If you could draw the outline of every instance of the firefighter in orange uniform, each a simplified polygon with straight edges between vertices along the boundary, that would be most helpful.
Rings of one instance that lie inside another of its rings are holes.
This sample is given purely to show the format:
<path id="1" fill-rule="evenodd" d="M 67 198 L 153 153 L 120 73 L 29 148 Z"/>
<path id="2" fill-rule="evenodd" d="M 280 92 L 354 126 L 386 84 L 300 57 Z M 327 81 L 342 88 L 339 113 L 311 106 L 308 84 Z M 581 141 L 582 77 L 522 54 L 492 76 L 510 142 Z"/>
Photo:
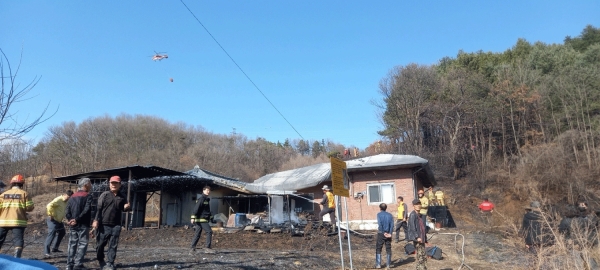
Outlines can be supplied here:
<path id="1" fill-rule="evenodd" d="M 34 203 L 28 195 L 22 188 L 24 184 L 24 177 L 21 175 L 15 175 L 10 182 L 11 188 L 0 195 L 0 249 L 1 249 L 9 230 L 12 231 L 15 249 L 14 258 L 20 258 L 24 247 L 24 232 L 27 225 L 27 219 L 26 212 L 31 212 L 34 208 Z"/>

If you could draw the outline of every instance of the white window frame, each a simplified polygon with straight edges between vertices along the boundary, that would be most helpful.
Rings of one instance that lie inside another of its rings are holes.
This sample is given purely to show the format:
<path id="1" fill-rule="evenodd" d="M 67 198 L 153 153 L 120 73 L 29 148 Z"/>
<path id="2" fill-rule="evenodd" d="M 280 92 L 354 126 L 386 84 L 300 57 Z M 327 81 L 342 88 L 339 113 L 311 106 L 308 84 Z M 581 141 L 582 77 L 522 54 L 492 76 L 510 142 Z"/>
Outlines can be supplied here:
<path id="1" fill-rule="evenodd" d="M 378 205 L 382 203 L 390 204 L 395 202 L 396 195 L 395 184 L 394 182 L 389 182 L 385 183 L 381 183 L 367 184 L 367 200 L 369 205 Z M 389 201 L 387 201 L 383 198 L 379 198 L 379 201 L 375 202 L 371 202 L 371 187 L 373 187 L 374 186 L 378 186 L 379 188 L 379 193 L 381 197 L 381 186 L 391 186 L 391 196 L 388 197 Z"/>

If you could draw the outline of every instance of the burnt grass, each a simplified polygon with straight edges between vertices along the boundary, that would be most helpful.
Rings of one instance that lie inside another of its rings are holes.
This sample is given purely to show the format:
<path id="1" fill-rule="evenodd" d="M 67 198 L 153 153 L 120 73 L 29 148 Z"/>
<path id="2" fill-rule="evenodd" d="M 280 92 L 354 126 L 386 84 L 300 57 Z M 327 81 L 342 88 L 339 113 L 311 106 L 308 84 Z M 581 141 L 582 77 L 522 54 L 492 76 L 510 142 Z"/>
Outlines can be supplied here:
<path id="1" fill-rule="evenodd" d="M 260 233 L 256 231 L 241 231 L 227 230 L 214 232 L 212 245 L 215 253 L 207 254 L 200 250 L 190 254 L 189 246 L 193 233 L 193 229 L 184 227 L 172 227 L 156 229 L 146 228 L 121 232 L 116 262 L 117 269 L 341 269 L 341 263 L 338 238 L 337 234 L 328 233 L 327 228 L 318 228 L 307 230 L 293 236 L 289 231 L 284 229 L 281 233 Z M 522 250 L 515 249 L 510 239 L 504 239 L 502 234 L 477 230 L 463 232 L 456 229 L 443 229 L 437 232 L 442 234 L 430 234 L 430 243 L 442 248 L 444 258 L 440 260 L 428 259 L 428 269 L 457 269 L 461 267 L 462 248 L 462 237 L 457 237 L 452 233 L 462 233 L 465 237 L 464 251 L 466 264 L 473 269 L 499 268 L 504 269 L 527 269 Z M 52 258 L 43 258 L 43 245 L 47 230 L 44 222 L 28 224 L 25 235 L 25 245 L 23 258 L 45 261 L 62 270 L 66 268 L 68 233 L 63 240 L 60 247 L 61 253 L 53 253 Z M 374 269 L 375 257 L 375 237 L 371 231 L 350 234 L 354 269 Z M 405 242 L 392 243 L 392 268 L 401 269 L 411 269 L 415 267 L 414 255 L 407 256 L 403 253 Z M 85 259 L 85 266 L 91 269 L 100 269 L 95 257 L 95 240 L 91 240 Z M 12 254 L 12 234 L 9 233 L 1 253 Z M 343 244 L 345 261 L 344 268 L 349 269 L 348 249 L 347 240 L 343 239 Z M 203 234 L 197 247 L 202 247 L 205 239 Z M 385 262 L 385 247 L 382 256 Z"/>

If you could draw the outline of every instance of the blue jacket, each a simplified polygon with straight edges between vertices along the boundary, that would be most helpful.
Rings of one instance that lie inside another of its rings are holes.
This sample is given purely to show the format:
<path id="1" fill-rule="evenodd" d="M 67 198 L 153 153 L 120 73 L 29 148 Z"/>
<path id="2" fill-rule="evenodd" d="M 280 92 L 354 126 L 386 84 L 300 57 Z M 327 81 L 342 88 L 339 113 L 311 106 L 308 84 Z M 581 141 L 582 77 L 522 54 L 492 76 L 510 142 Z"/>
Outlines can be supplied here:
<path id="1" fill-rule="evenodd" d="M 378 228 L 378 232 L 381 233 L 386 233 L 386 232 L 391 234 L 394 228 L 394 225 L 393 216 L 389 213 L 385 211 L 380 211 L 377 215 Z"/>

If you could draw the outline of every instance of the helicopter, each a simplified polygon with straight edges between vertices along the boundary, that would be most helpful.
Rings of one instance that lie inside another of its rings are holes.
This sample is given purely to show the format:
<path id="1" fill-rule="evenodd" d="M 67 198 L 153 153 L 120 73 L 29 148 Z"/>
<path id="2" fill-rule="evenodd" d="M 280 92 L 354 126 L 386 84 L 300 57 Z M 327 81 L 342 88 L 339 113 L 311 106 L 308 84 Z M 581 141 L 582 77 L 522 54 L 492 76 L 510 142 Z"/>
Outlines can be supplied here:
<path id="1" fill-rule="evenodd" d="M 168 57 L 168 55 L 166 53 L 162 52 L 156 52 L 155 50 L 155 55 L 152 56 L 152 60 L 155 61 L 159 61 L 165 59 L 169 58 Z"/>

